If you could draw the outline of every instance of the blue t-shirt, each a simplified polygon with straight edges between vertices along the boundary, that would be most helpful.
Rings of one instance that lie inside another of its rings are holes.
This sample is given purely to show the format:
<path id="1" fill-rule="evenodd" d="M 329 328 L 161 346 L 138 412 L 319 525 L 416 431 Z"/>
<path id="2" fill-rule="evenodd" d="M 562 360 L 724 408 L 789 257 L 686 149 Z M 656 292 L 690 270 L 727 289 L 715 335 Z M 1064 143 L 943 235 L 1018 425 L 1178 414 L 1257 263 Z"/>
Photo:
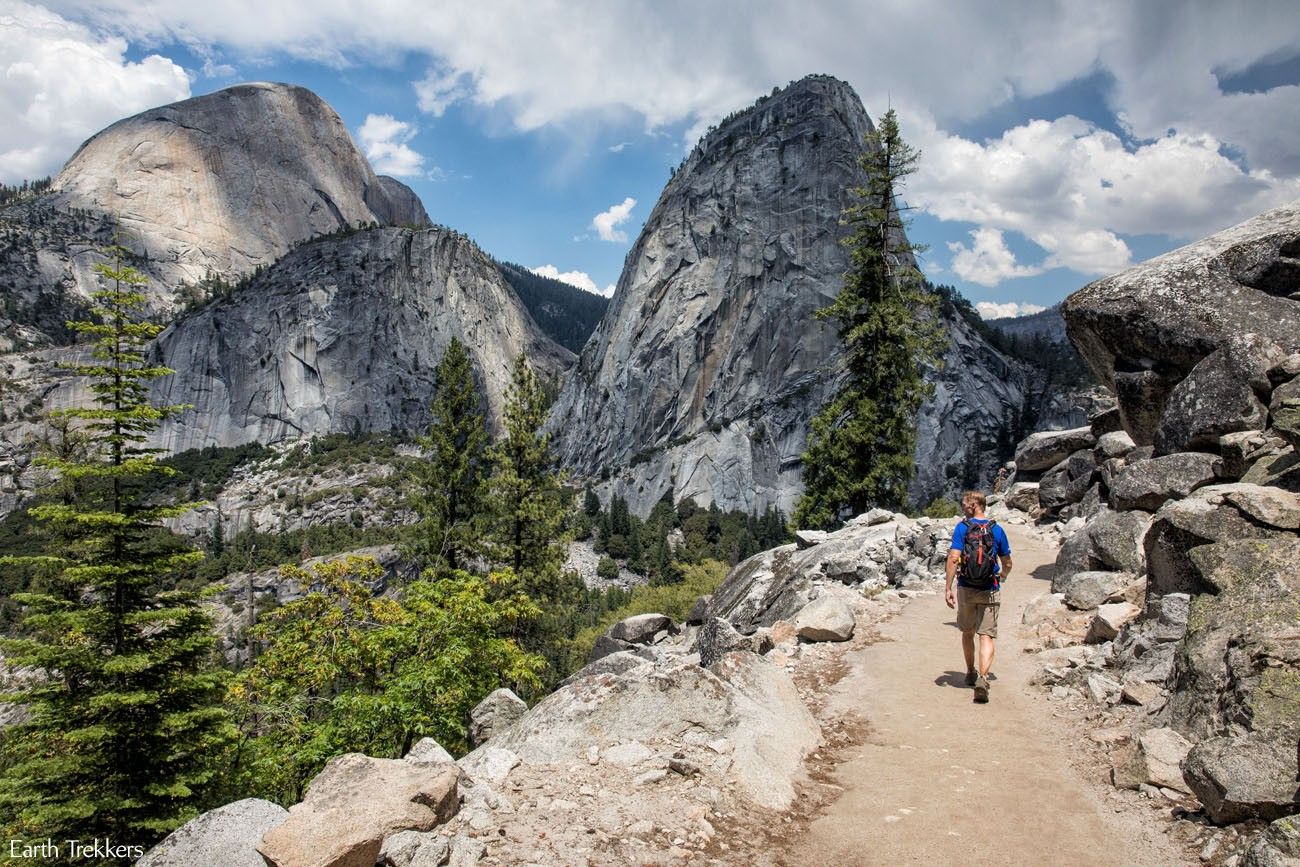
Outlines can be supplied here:
<path id="1" fill-rule="evenodd" d="M 1010 556 L 1011 550 L 1008 537 L 1000 525 L 995 524 L 992 531 L 994 541 L 995 553 L 998 557 Z M 952 538 L 951 549 L 959 552 L 963 550 L 967 529 L 967 523 L 963 520 L 955 527 Z M 994 590 L 1000 589 L 1000 582 L 997 577 L 1000 573 L 1001 567 L 999 561 L 995 560 L 994 567 Z M 987 524 L 992 519 L 985 519 L 971 518 L 971 522 L 979 524 Z M 961 580 L 959 571 L 958 586 L 968 586 Z"/>

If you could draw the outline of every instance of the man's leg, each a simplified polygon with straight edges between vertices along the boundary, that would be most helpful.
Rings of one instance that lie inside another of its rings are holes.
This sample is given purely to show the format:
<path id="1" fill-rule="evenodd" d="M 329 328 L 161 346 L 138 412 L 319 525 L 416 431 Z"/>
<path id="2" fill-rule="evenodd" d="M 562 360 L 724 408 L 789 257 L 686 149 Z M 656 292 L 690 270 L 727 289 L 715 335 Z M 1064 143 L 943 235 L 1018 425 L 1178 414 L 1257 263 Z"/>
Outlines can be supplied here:
<path id="1" fill-rule="evenodd" d="M 962 631 L 962 645 L 965 658 L 968 685 L 972 685 L 971 680 L 976 670 L 975 659 L 975 633 L 973 629 L 970 631 Z"/>
<path id="2" fill-rule="evenodd" d="M 986 678 L 991 668 L 995 652 L 995 639 L 987 635 L 980 635 L 979 675 Z M 972 655 L 968 654 L 968 661 Z"/>

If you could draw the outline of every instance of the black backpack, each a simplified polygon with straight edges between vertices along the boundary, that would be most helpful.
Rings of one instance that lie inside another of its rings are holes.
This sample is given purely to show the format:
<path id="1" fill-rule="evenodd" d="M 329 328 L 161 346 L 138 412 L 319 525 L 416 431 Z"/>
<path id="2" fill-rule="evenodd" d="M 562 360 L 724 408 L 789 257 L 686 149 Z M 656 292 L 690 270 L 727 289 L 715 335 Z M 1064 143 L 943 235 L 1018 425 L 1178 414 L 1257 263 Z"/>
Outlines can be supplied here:
<path id="1" fill-rule="evenodd" d="M 966 527 L 961 561 L 960 578 L 963 585 L 975 590 L 991 590 L 995 584 L 996 543 L 993 530 L 996 525 L 995 521 L 990 520 L 985 523 L 978 523 L 971 519 L 964 519 L 963 523 Z"/>

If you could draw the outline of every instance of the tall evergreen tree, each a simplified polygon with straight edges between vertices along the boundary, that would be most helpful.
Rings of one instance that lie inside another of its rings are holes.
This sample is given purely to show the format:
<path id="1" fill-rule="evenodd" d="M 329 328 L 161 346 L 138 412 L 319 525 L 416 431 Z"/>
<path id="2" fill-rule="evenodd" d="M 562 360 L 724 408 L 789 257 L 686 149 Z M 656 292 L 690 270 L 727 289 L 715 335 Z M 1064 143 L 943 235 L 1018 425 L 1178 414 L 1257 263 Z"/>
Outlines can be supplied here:
<path id="1" fill-rule="evenodd" d="M 549 448 L 549 436 L 540 430 L 545 417 L 546 403 L 542 388 L 527 359 L 521 354 L 514 362 L 511 389 L 506 409 L 504 435 L 489 451 L 492 474 L 488 483 L 488 512 L 491 524 L 487 535 L 493 560 L 514 570 L 526 595 L 541 602 L 555 597 L 560 590 L 560 575 L 566 552 L 562 531 L 568 506 Z"/>
<path id="2" fill-rule="evenodd" d="M 435 370 L 437 390 L 431 406 L 432 418 L 427 435 L 419 441 L 429 453 L 429 459 L 419 469 L 420 482 L 414 505 L 422 519 L 414 553 L 438 572 L 465 568 L 467 560 L 478 548 L 473 522 L 480 512 L 488 436 L 479 394 L 474 381 L 468 352 L 464 344 L 453 338 Z"/>
<path id="3" fill-rule="evenodd" d="M 168 588 L 176 571 L 200 561 L 202 553 L 163 543 L 160 520 L 183 513 L 189 506 L 162 506 L 147 502 L 138 494 L 146 477 L 175 472 L 159 463 L 144 441 L 162 420 L 185 408 L 150 404 L 148 383 L 173 371 L 147 362 L 143 346 L 162 329 L 138 318 L 145 278 L 122 262 L 126 250 L 111 248 L 112 263 L 95 266 L 107 287 L 93 294 L 95 320 L 68 324 L 92 340 L 92 359 L 70 366 L 71 372 L 89 379 L 96 406 L 61 411 L 91 437 L 92 452 L 83 458 L 46 454 L 40 461 L 62 480 L 55 498 L 32 509 L 33 516 L 55 529 L 60 547 L 44 560 L 57 574 L 44 592 L 16 596 L 26 608 L 17 639 L 2 642 L 10 663 L 44 670 L 46 677 L 7 698 L 26 704 L 31 720 L 5 732 L 6 771 L 0 783 L 11 838 L 109 838 L 118 843 L 148 843 L 192 817 L 234 731 L 222 706 L 225 678 L 214 665 L 214 639 L 209 620 L 192 594 Z"/>
<path id="4" fill-rule="evenodd" d="M 804 494 L 793 519 L 799 527 L 834 527 L 844 509 L 857 513 L 873 505 L 902 508 L 914 470 L 917 412 L 929 391 L 922 375 L 926 365 L 938 363 L 943 344 L 935 297 L 926 292 L 913 255 L 924 249 L 906 240 L 906 223 L 896 199 L 907 176 L 915 171 L 919 154 L 901 138 L 893 109 L 866 138 L 866 150 L 860 161 L 866 184 L 852 191 L 857 201 L 846 209 L 842 222 L 852 229 L 844 242 L 851 250 L 851 263 L 838 297 L 817 316 L 835 321 L 845 347 L 846 377 L 843 386 L 813 420 L 803 463 Z"/>

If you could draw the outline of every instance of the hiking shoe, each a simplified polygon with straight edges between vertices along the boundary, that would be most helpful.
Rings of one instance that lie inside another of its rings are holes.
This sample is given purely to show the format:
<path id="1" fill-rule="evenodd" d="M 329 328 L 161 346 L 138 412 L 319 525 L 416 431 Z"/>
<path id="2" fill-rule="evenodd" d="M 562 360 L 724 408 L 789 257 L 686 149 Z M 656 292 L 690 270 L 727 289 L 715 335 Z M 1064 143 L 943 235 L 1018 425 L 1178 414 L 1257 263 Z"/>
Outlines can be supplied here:
<path id="1" fill-rule="evenodd" d="M 974 701 L 977 703 L 987 703 L 989 699 L 989 684 L 986 678 L 981 676 L 976 679 L 974 686 Z"/>
<path id="2" fill-rule="evenodd" d="M 978 676 L 976 672 L 970 671 L 965 674 L 965 685 L 968 687 L 972 687 L 976 685 Z"/>

